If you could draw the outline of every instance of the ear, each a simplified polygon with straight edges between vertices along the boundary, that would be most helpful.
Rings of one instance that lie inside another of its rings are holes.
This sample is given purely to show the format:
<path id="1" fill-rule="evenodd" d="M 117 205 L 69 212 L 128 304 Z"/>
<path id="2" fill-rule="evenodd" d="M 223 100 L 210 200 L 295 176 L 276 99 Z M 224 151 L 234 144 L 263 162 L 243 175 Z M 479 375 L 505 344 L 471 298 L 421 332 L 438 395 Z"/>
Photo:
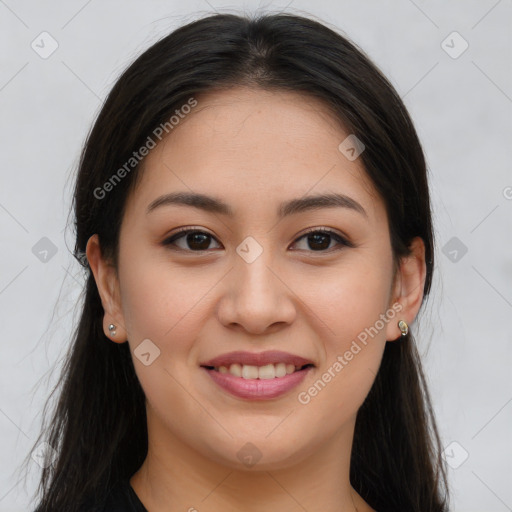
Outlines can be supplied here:
<path id="1" fill-rule="evenodd" d="M 422 238 L 416 236 L 409 246 L 411 250 L 411 255 L 401 258 L 399 268 L 393 284 L 392 301 L 388 306 L 393 308 L 397 313 L 394 321 L 387 324 L 386 331 L 386 340 L 391 341 L 398 340 L 401 336 L 401 332 L 398 326 L 398 321 L 403 320 L 410 326 L 414 320 L 421 306 L 426 275 L 425 252 L 425 246 Z"/>
<path id="2" fill-rule="evenodd" d="M 99 293 L 104 311 L 103 329 L 107 337 L 117 343 L 122 343 L 126 341 L 127 336 L 124 318 L 122 313 L 119 288 L 119 284 L 116 270 L 113 264 L 103 258 L 98 235 L 94 234 L 89 238 L 86 248 L 86 253 Z M 111 332 L 109 330 L 109 324 L 114 324 L 116 329 Z"/>

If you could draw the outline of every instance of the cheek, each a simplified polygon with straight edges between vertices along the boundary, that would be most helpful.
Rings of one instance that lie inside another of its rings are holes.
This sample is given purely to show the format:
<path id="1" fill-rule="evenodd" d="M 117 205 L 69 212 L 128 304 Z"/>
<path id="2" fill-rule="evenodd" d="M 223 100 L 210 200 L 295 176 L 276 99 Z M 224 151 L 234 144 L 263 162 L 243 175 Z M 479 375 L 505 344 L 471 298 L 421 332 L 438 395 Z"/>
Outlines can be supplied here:
<path id="1" fill-rule="evenodd" d="M 379 369 L 386 341 L 384 328 L 374 328 L 384 311 L 386 294 L 382 286 L 369 286 L 356 282 L 349 284 L 348 279 L 338 281 L 324 289 L 324 293 L 316 297 L 318 306 L 323 305 L 315 310 L 319 318 L 314 327 L 316 337 L 320 336 L 322 355 L 321 367 L 317 369 L 315 379 L 299 391 L 298 402 L 303 405 L 310 415 L 317 418 L 316 424 L 328 425 L 333 435 L 337 428 L 356 415 L 372 386 Z"/>
<path id="2" fill-rule="evenodd" d="M 181 353 L 186 355 L 199 335 L 200 329 L 208 310 L 208 293 L 219 279 L 213 272 L 206 274 L 198 269 L 185 269 L 172 264 L 163 256 L 141 251 L 139 256 L 134 250 L 132 258 L 120 267 L 121 299 L 125 321 L 132 352 L 141 341 L 148 338 L 157 345 L 165 359 L 169 360 Z"/>
<path id="3" fill-rule="evenodd" d="M 389 292 L 391 284 L 391 259 L 388 265 L 373 262 L 354 255 L 332 269 L 317 269 L 301 273 L 300 278 L 293 279 L 293 288 L 300 300 L 305 306 L 304 313 L 309 310 L 309 315 L 314 318 L 317 325 L 323 333 L 328 333 L 331 338 L 342 347 L 366 328 L 372 326 L 386 310 L 388 304 Z"/>
<path id="4" fill-rule="evenodd" d="M 308 314 L 315 337 L 319 339 L 322 352 L 322 367 L 318 371 L 318 380 L 314 389 L 306 390 L 304 401 L 313 400 L 334 404 L 341 401 L 349 405 L 347 411 L 355 411 L 362 402 L 372 385 L 379 368 L 386 340 L 386 324 L 394 320 L 394 310 L 388 309 L 389 288 L 391 284 L 391 259 L 388 268 L 381 263 L 377 264 L 357 257 L 346 262 L 322 277 L 310 275 L 303 277 L 298 281 L 297 293 L 305 305 L 304 314 Z"/>
<path id="5" fill-rule="evenodd" d="M 180 412 L 193 409 L 189 395 L 182 390 L 191 388 L 189 366 L 182 364 L 192 357 L 194 342 L 198 339 L 207 303 L 206 293 L 214 284 L 213 277 L 209 278 L 179 269 L 154 257 L 135 256 L 120 269 L 121 297 L 129 342 L 136 373 L 150 405 L 162 416 L 167 416 L 166 408 L 171 401 Z M 150 362 L 146 365 L 138 354 L 150 351 Z M 194 410 L 189 410 L 190 414 L 198 413 Z M 144 352 L 137 347 L 145 347 Z"/>

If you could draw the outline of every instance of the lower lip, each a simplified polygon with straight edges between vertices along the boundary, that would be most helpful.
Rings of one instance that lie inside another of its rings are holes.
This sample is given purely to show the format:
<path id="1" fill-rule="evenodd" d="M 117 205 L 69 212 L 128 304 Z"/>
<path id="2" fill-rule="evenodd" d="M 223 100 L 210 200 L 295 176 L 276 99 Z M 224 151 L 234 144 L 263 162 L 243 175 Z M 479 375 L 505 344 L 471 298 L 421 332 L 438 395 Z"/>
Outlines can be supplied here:
<path id="1" fill-rule="evenodd" d="M 313 367 L 308 367 L 285 376 L 271 379 L 246 379 L 235 376 L 229 373 L 221 373 L 215 370 L 202 367 L 210 376 L 215 383 L 225 390 L 238 397 L 251 400 L 262 400 L 275 398 L 283 395 L 300 384 Z"/>

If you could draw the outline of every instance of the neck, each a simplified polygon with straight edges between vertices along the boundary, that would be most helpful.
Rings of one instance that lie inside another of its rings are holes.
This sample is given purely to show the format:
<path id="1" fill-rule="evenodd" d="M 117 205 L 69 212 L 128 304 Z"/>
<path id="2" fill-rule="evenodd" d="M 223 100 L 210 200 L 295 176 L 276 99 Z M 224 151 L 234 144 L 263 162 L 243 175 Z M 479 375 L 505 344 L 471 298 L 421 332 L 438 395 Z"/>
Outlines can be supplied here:
<path id="1" fill-rule="evenodd" d="M 349 480 L 350 452 L 353 436 L 353 423 L 327 442 L 309 449 L 310 453 L 295 454 L 287 459 L 263 464 L 264 457 L 252 467 L 241 469 L 237 457 L 224 459 L 210 447 L 211 453 L 195 450 L 174 436 L 152 416 L 148 409 L 148 454 L 142 466 L 130 479 L 130 484 L 147 510 L 154 512 L 173 510 L 185 510 L 191 512 L 236 512 L 240 510 L 251 512 L 266 512 L 270 509 L 295 511 L 318 510 L 325 512 L 368 512 L 372 510 L 352 488 Z M 239 451 L 233 446 L 232 454 Z"/>

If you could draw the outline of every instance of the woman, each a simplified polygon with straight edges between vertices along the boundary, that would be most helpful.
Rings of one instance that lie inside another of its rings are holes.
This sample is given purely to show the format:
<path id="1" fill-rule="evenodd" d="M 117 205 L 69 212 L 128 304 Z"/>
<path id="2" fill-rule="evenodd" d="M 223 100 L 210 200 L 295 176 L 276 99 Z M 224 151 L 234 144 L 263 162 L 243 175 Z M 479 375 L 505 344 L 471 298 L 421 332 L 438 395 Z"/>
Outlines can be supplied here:
<path id="1" fill-rule="evenodd" d="M 434 416 L 410 327 L 431 287 L 434 245 L 426 166 L 421 146 L 409 115 L 395 90 L 368 58 L 348 40 L 318 22 L 289 14 L 254 16 L 213 15 L 183 26 L 149 48 L 122 74 L 109 95 L 85 144 L 75 187 L 76 255 L 87 275 L 82 314 L 63 375 L 60 399 L 45 439 L 56 453 L 55 460 L 42 471 L 38 512 L 61 510 L 284 511 L 447 511 L 447 483 Z"/>

